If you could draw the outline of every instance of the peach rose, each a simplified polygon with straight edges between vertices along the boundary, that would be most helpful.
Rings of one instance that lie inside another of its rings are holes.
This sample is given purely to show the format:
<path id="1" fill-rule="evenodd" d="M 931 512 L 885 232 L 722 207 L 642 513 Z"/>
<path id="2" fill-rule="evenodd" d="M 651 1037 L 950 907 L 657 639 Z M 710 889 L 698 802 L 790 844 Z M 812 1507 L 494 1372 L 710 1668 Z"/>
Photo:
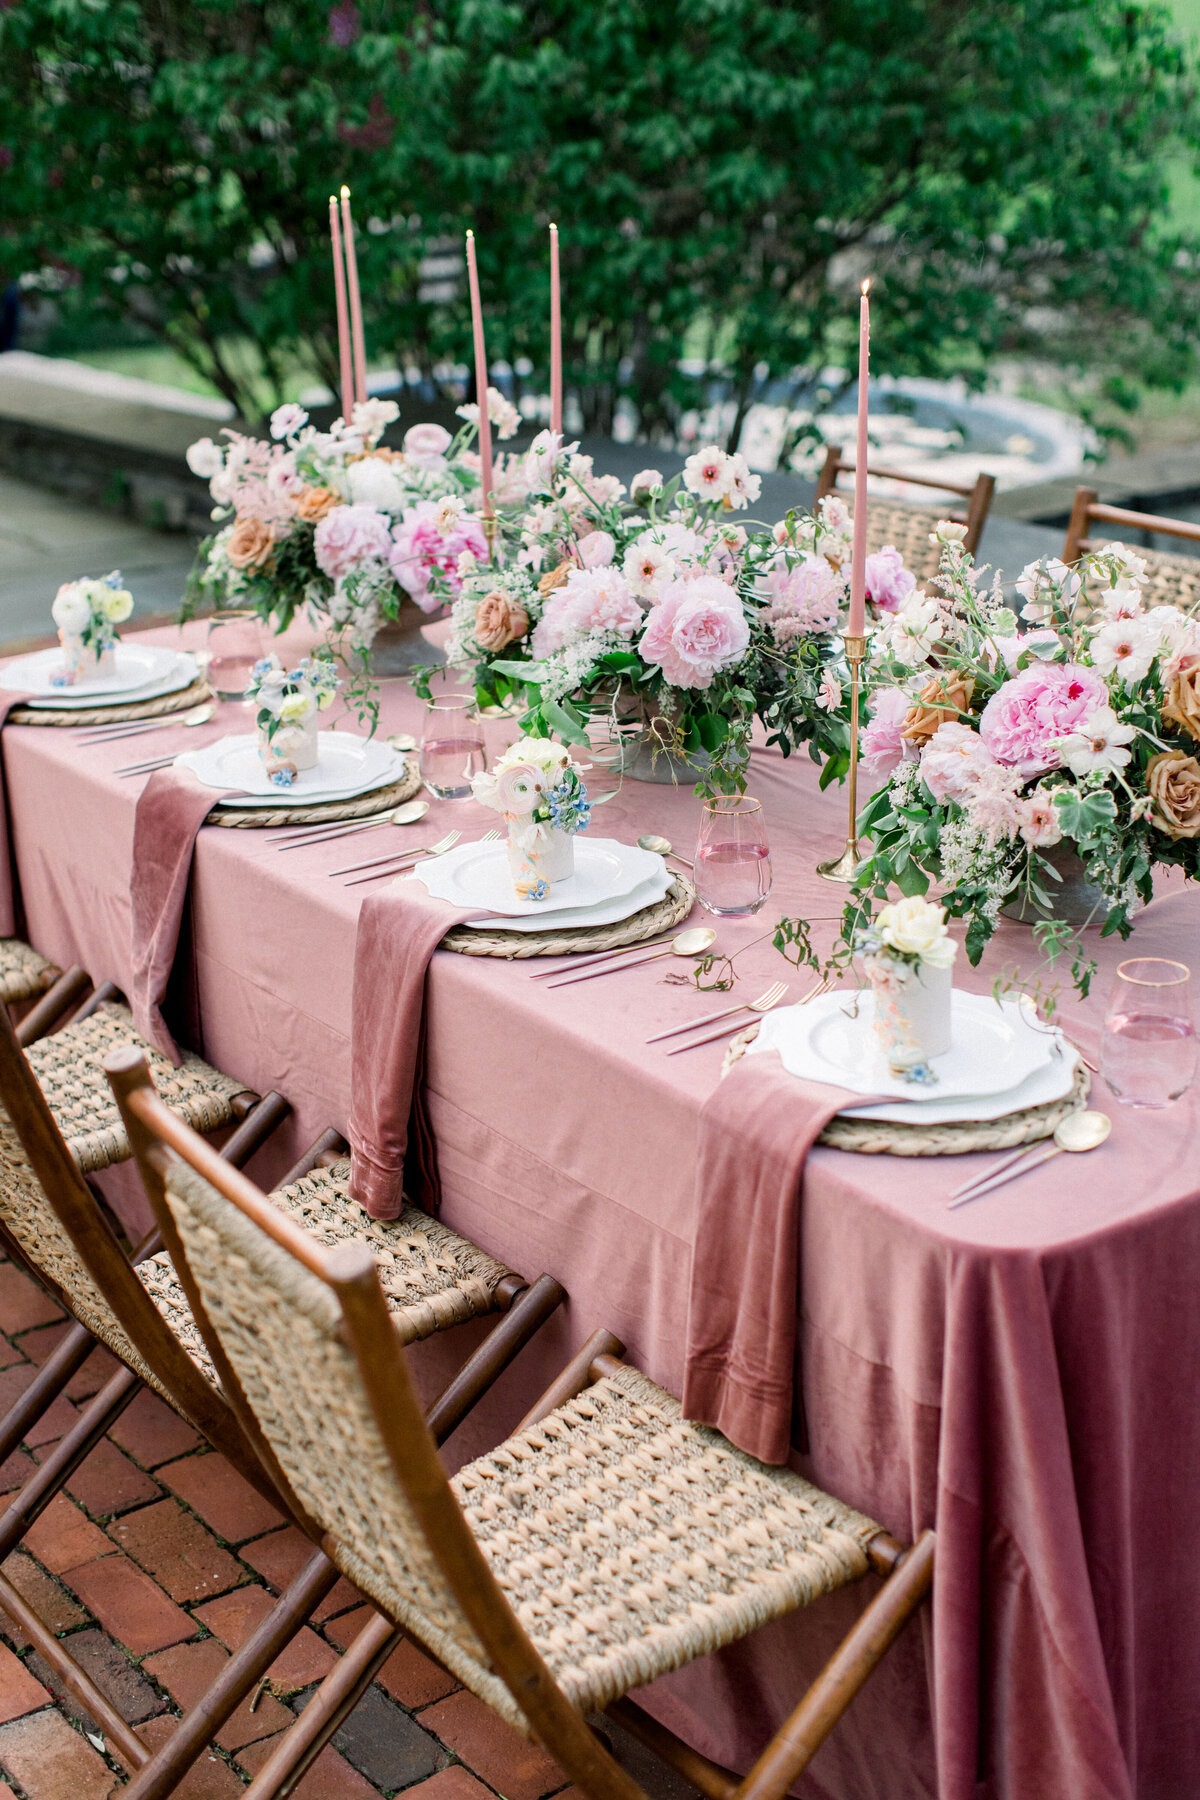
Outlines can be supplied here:
<path id="1" fill-rule="evenodd" d="M 918 703 L 909 709 L 900 732 L 901 738 L 918 742 L 930 739 L 943 722 L 955 721 L 968 709 L 975 685 L 973 678 L 939 676 L 932 678 L 919 693 Z"/>
<path id="2" fill-rule="evenodd" d="M 247 517 L 238 520 L 228 541 L 226 552 L 231 563 L 237 568 L 262 568 L 272 559 L 275 541 L 272 525 L 254 517 Z"/>
<path id="3" fill-rule="evenodd" d="M 1180 666 L 1169 683 L 1162 710 L 1163 719 L 1180 726 L 1193 740 L 1200 740 L 1200 654 L 1192 652 L 1178 658 Z"/>
<path id="4" fill-rule="evenodd" d="M 1154 755 L 1147 766 L 1147 787 L 1154 804 L 1151 820 L 1156 827 L 1174 839 L 1200 837 L 1200 761 L 1177 750 Z"/>
<path id="5" fill-rule="evenodd" d="M 339 504 L 339 496 L 328 487 L 307 485 L 303 488 L 296 503 L 296 509 L 299 517 L 307 523 L 316 524 L 334 507 Z"/>
<path id="6" fill-rule="evenodd" d="M 474 631 L 476 639 L 482 648 L 488 651 L 498 651 L 526 634 L 529 628 L 529 619 L 525 609 L 498 588 L 486 595 L 478 604 L 475 617 Z"/>
<path id="7" fill-rule="evenodd" d="M 554 569 L 541 577 L 538 583 L 539 592 L 544 599 L 548 598 L 555 590 L 565 584 L 571 571 L 576 565 L 569 559 L 563 561 Z"/>

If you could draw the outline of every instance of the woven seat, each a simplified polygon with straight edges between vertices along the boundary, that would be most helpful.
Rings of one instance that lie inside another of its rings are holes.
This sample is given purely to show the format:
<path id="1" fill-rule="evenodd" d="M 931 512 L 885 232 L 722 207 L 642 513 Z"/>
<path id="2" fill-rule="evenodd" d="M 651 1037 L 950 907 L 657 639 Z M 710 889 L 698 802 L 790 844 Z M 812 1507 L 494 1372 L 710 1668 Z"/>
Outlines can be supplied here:
<path id="1" fill-rule="evenodd" d="M 148 1054 L 159 1091 L 167 1104 L 201 1134 L 210 1132 L 234 1121 L 233 1098 L 248 1091 L 246 1084 L 224 1075 L 187 1051 L 178 1069 L 137 1034 L 127 1007 L 107 1002 L 86 1018 L 28 1047 L 26 1055 L 74 1160 L 84 1174 L 100 1170 L 129 1157 L 129 1142 L 102 1066 L 103 1056 L 123 1044 L 134 1043 Z"/>
<path id="2" fill-rule="evenodd" d="M 1064 542 L 1062 561 L 1072 565 L 1082 556 L 1101 550 L 1114 539 L 1110 527 L 1137 532 L 1141 541 L 1116 540 L 1120 548 L 1130 548 L 1146 566 L 1142 587 L 1147 606 L 1167 604 L 1186 612 L 1200 602 L 1200 555 L 1171 552 L 1144 547 L 1147 535 L 1173 536 L 1194 543 L 1200 543 L 1200 527 L 1196 522 L 1154 515 L 1100 502 L 1096 490 L 1081 486 L 1077 488 Z M 1106 527 L 1102 536 L 1091 528 L 1097 525 Z"/>
<path id="3" fill-rule="evenodd" d="M 937 522 L 953 515 L 945 508 L 933 508 L 900 502 L 888 502 L 872 496 L 869 502 L 867 538 L 868 554 L 892 545 L 900 554 L 904 565 L 922 584 L 937 576 L 942 553 L 941 546 L 931 541 Z M 852 496 L 841 495 L 851 515 L 854 509 Z"/>
<path id="4" fill-rule="evenodd" d="M 20 939 L 3 937 L 0 941 L 0 1003 L 7 1005 L 35 998 L 48 990 L 59 977 L 61 971 Z"/>

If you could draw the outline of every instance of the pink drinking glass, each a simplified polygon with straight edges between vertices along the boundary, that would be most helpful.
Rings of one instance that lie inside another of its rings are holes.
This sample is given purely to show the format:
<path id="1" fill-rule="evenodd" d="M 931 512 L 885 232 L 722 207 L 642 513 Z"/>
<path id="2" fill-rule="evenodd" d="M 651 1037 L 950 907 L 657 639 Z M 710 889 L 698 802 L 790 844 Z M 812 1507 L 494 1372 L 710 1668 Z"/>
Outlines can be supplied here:
<path id="1" fill-rule="evenodd" d="M 750 796 L 721 796 L 705 801 L 697 841 L 694 870 L 697 896 L 704 909 L 717 916 L 746 916 L 759 911 L 771 891 L 772 877 L 770 854 L 761 803 Z"/>
<path id="2" fill-rule="evenodd" d="M 471 797 L 471 777 L 485 767 L 483 734 L 473 698 L 470 694 L 446 694 L 431 700 L 427 705 L 419 758 L 420 773 L 426 787 L 437 797 L 443 799 L 466 799 Z"/>
<path id="3" fill-rule="evenodd" d="M 219 700 L 244 700 L 254 665 L 265 653 L 263 624 L 257 613 L 247 608 L 214 612 L 209 619 L 204 657 L 206 677 L 212 690 Z"/>
<path id="4" fill-rule="evenodd" d="M 1196 1071 L 1197 1051 L 1194 1030 L 1190 971 L 1187 965 L 1161 958 L 1148 957 L 1125 960 L 1117 969 L 1106 1015 L 1100 1069 L 1114 1096 L 1124 1105 L 1141 1108 L 1163 1108 L 1171 1105 L 1190 1087 Z"/>

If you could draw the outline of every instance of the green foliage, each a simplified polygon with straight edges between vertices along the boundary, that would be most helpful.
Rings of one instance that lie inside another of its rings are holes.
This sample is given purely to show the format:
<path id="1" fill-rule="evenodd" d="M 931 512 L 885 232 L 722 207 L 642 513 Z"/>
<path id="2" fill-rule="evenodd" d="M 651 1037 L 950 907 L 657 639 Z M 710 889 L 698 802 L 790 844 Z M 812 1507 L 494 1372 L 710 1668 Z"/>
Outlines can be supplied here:
<path id="1" fill-rule="evenodd" d="M 845 363 L 857 277 L 876 276 L 873 355 L 879 372 L 982 375 L 992 355 L 1021 352 L 1093 372 L 1115 392 L 1185 378 L 1197 312 L 1194 259 L 1171 230 L 1167 174 L 1200 145 L 1195 53 L 1180 46 L 1160 5 L 1107 0 L 863 0 L 852 6 L 761 0 L 436 0 L 411 8 L 359 0 L 25 0 L 0 12 L 0 161 L 6 190 L 0 259 L 8 270 L 44 270 L 68 315 L 132 322 L 173 349 L 248 414 L 286 395 L 303 363 L 336 382 L 326 198 L 344 180 L 353 188 L 372 356 L 436 373 L 470 353 L 466 298 L 423 299 L 418 265 L 431 246 L 476 225 L 492 357 L 529 358 L 542 382 L 547 358 L 546 223 L 562 226 L 567 374 L 590 427 L 608 427 L 622 393 L 635 401 L 643 434 L 669 427 L 701 390 L 678 366 L 682 342 L 726 367 L 737 403 L 729 444 L 767 379 Z"/>

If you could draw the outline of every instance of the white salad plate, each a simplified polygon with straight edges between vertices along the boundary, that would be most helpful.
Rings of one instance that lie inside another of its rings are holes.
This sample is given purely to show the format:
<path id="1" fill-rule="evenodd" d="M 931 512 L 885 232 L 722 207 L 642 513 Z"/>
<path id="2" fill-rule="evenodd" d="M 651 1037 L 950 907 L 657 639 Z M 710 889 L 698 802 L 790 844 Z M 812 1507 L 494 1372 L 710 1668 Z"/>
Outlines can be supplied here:
<path id="1" fill-rule="evenodd" d="M 29 692 L 33 706 L 72 710 L 92 708 L 99 703 L 125 704 L 164 695 L 186 686 L 196 679 L 198 671 L 194 656 L 167 646 L 119 642 L 115 650 L 116 672 L 112 677 L 55 687 L 51 677 L 63 669 L 62 647 L 55 646 L 14 659 L 0 669 L 0 690 Z"/>
<path id="2" fill-rule="evenodd" d="M 533 933 L 541 930 L 564 931 L 619 922 L 663 899 L 671 884 L 672 874 L 664 865 L 661 871 L 641 882 L 629 894 L 593 905 L 567 908 L 557 912 L 548 920 L 543 922 L 540 917 L 510 918 L 505 929 Z M 496 929 L 495 916 L 465 921 L 468 927 L 479 929 Z"/>
<path id="3" fill-rule="evenodd" d="M 641 884 L 664 870 L 661 856 L 613 840 L 577 838 L 574 849 L 575 869 L 571 877 L 552 885 L 547 900 L 523 901 L 516 894 L 505 841 L 463 844 L 437 858 L 421 861 L 412 870 L 432 895 L 461 907 L 476 907 L 507 918 L 538 918 L 572 909 L 590 908 L 632 896 Z"/>
<path id="4" fill-rule="evenodd" d="M 917 1122 L 926 1116 L 918 1109 L 964 1098 L 973 1104 L 958 1117 L 995 1117 L 1014 1109 L 1013 1092 L 1032 1077 L 1051 1070 L 1060 1081 L 1067 1074 L 1060 1093 L 1047 1092 L 1047 1100 L 1068 1092 L 1075 1059 L 1056 1031 L 1038 1023 L 1027 1004 L 956 990 L 952 994 L 952 1048 L 929 1063 L 937 1082 L 927 1087 L 906 1081 L 890 1072 L 873 1031 L 873 999 L 867 992 L 829 992 L 803 1006 L 777 1009 L 765 1015 L 752 1051 L 778 1050 L 785 1068 L 798 1077 L 841 1086 L 858 1093 L 907 1102 L 902 1108 L 857 1108 L 854 1115 Z M 1003 1096 L 993 1111 L 977 1111 L 977 1104 Z"/>
<path id="5" fill-rule="evenodd" d="M 229 736 L 199 749 L 186 751 L 175 758 L 175 766 L 188 769 L 207 787 L 236 793 L 244 804 L 256 806 L 318 802 L 350 798 L 395 781 L 404 766 L 404 758 L 384 742 L 343 732 L 323 731 L 318 734 L 318 761 L 315 767 L 298 773 L 293 783 L 287 786 L 272 784 L 258 755 L 257 733 Z"/>

